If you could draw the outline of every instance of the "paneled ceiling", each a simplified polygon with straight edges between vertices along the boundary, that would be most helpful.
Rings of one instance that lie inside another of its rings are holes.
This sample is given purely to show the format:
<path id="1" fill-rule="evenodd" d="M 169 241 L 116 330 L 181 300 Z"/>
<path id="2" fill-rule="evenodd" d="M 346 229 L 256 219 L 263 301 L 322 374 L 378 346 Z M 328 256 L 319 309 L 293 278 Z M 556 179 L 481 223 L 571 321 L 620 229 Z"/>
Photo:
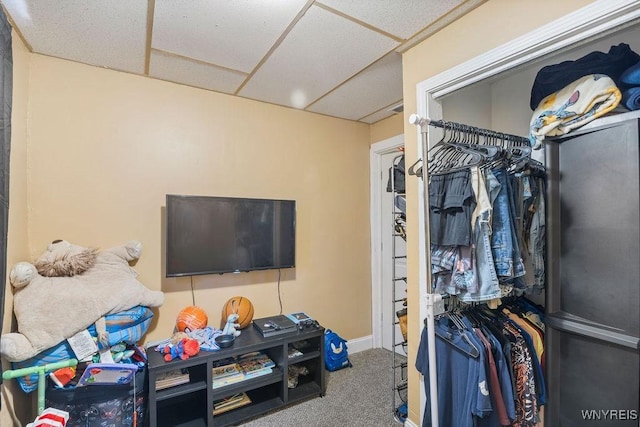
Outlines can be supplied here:
<path id="1" fill-rule="evenodd" d="M 395 114 L 402 106 L 402 72 L 401 53 L 487 0 L 128 0 L 0 0 L 15 30 L 32 52 L 284 106 L 351 120 L 372 123 Z"/>

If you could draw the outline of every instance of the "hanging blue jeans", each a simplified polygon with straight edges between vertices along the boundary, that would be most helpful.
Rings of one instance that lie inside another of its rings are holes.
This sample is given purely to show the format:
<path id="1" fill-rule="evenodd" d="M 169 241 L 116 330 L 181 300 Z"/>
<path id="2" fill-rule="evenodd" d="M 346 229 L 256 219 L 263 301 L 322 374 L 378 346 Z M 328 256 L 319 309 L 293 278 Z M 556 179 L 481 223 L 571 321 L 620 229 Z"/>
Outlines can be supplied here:
<path id="1" fill-rule="evenodd" d="M 500 185 L 490 171 L 486 171 L 486 178 L 484 172 L 472 167 L 472 181 L 477 203 L 475 222 L 473 229 L 474 237 L 474 251 L 476 267 L 477 290 L 473 291 L 468 289 L 459 293 L 459 299 L 465 302 L 484 301 L 500 297 L 501 292 L 491 249 L 491 229 L 493 200 L 499 191 Z"/>
<path id="2" fill-rule="evenodd" d="M 505 169 L 499 168 L 492 170 L 494 176 L 500 184 L 500 189 L 494 203 L 493 228 L 491 243 L 494 259 L 496 271 L 501 280 L 507 280 L 524 275 L 525 271 L 523 263 L 521 258 L 516 233 L 514 221 L 514 211 L 512 195 L 510 183 Z"/>
<path id="3" fill-rule="evenodd" d="M 525 217 L 527 213 L 525 210 L 525 201 L 532 197 L 529 177 L 520 172 L 516 172 L 507 176 L 510 181 L 512 197 L 512 210 L 514 221 L 515 236 L 518 249 L 518 253 L 514 253 L 514 259 L 519 256 L 523 262 L 525 274 L 515 278 L 513 283 L 515 288 L 523 290 L 526 294 L 534 287 L 535 281 L 533 265 L 530 258 L 529 249 L 525 242 L 524 235 Z"/>
<path id="4" fill-rule="evenodd" d="M 545 288 L 545 246 L 546 242 L 545 205 L 545 180 L 542 178 L 536 178 L 536 186 L 538 190 L 537 196 L 535 202 L 535 212 L 532 217 L 529 233 L 529 251 L 531 255 L 534 270 L 535 282 L 534 289 L 538 292 Z"/>

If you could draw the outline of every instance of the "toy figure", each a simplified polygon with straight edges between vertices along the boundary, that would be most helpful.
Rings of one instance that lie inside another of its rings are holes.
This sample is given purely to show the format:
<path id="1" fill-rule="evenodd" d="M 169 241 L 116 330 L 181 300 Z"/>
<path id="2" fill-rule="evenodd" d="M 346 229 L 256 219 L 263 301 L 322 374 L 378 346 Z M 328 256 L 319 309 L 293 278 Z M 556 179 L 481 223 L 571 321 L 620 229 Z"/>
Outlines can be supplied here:
<path id="1" fill-rule="evenodd" d="M 239 317 L 238 314 L 233 313 L 228 316 L 227 321 L 223 329 L 223 335 L 233 335 L 237 337 L 241 334 L 240 328 L 240 324 L 236 323 Z"/>

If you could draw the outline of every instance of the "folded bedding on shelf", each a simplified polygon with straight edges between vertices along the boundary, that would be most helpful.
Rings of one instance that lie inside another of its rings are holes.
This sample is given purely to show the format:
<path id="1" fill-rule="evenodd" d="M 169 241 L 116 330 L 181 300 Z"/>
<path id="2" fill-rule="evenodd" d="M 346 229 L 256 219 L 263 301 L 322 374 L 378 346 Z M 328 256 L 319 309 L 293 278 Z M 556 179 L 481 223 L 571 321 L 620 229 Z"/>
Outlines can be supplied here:
<path id="1" fill-rule="evenodd" d="M 622 101 L 622 95 L 619 89 L 611 78 L 603 74 L 592 74 L 581 78 L 568 85 L 558 92 L 550 95 L 543 99 L 533 114 L 530 124 L 530 133 L 529 138 L 534 149 L 539 149 L 542 145 L 542 141 L 549 136 L 558 136 L 566 134 L 572 130 L 582 126 L 614 109 Z"/>
<path id="2" fill-rule="evenodd" d="M 625 107 L 630 110 L 633 111 L 640 109 L 640 87 L 631 87 L 633 88 L 626 89 L 623 93 L 623 99 L 622 101 Z"/>

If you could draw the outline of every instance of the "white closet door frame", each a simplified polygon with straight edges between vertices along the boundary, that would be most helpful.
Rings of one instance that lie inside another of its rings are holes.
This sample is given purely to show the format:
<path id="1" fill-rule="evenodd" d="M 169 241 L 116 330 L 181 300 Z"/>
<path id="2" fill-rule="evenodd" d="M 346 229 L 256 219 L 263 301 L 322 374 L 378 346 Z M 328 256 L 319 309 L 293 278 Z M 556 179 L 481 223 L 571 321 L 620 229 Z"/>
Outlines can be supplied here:
<path id="1" fill-rule="evenodd" d="M 494 49 L 417 84 L 417 113 L 421 118 L 442 119 L 442 106 L 438 99 L 455 91 L 552 53 L 557 53 L 572 47 L 609 35 L 614 31 L 638 22 L 640 18 L 640 2 L 636 0 L 597 0 L 591 4 Z M 424 239 L 424 230 L 420 226 L 419 233 L 419 283 L 429 283 L 427 275 Z M 422 321 L 427 315 L 427 307 L 425 294 L 420 298 L 419 317 L 414 321 L 419 322 L 416 329 L 421 331 Z M 423 188 L 419 188 L 419 216 L 417 224 L 424 224 L 424 209 Z M 426 398 L 421 384 L 421 424 Z M 420 128 L 416 127 L 418 142 L 418 152 L 422 154 L 422 145 Z M 427 132 L 427 146 L 432 142 L 431 132 Z"/>
<path id="2" fill-rule="evenodd" d="M 382 300 L 385 296 L 382 295 L 382 267 L 383 263 L 381 247 L 383 226 L 381 193 L 387 190 L 382 187 L 380 176 L 383 172 L 381 164 L 381 158 L 383 154 L 397 151 L 397 148 L 404 146 L 404 135 L 398 135 L 388 139 L 372 144 L 370 150 L 370 204 L 371 250 L 372 306 L 372 348 L 382 348 L 382 328 L 390 325 L 382 325 Z"/>

